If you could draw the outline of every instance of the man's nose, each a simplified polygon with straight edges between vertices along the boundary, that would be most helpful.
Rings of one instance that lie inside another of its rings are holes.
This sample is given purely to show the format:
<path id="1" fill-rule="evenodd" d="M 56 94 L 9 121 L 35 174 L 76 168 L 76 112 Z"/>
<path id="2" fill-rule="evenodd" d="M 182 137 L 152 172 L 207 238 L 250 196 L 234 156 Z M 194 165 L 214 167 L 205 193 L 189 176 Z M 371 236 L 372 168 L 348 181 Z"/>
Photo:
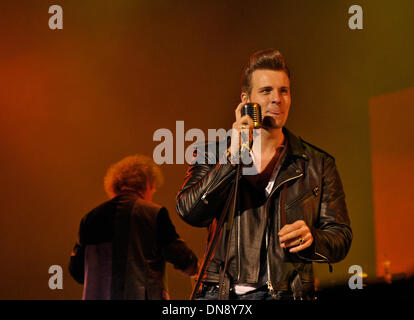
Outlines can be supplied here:
<path id="1" fill-rule="evenodd" d="M 281 103 L 281 99 L 280 94 L 276 91 L 275 91 L 272 96 L 272 103 L 275 104 L 279 105 Z"/>

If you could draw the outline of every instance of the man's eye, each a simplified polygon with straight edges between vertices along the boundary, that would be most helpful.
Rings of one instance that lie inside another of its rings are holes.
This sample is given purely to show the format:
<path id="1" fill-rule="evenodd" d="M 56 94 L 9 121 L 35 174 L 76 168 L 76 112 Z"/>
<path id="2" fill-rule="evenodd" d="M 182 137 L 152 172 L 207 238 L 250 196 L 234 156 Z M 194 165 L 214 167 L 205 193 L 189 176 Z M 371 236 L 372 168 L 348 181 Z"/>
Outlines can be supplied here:
<path id="1" fill-rule="evenodd" d="M 288 89 L 287 88 L 283 88 L 279 91 L 284 94 L 288 93 Z"/>

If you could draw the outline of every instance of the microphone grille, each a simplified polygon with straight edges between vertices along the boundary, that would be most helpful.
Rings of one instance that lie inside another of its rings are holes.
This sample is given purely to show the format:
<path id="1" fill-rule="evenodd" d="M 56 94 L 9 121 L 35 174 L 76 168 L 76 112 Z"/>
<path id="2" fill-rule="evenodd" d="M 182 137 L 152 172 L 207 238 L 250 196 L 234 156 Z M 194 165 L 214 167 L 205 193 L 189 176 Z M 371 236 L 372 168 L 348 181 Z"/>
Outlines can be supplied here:
<path id="1" fill-rule="evenodd" d="M 250 116 L 253 120 L 255 129 L 260 128 L 261 128 L 262 123 L 262 119 L 261 108 L 259 104 L 255 103 L 248 103 L 242 106 L 242 116 L 246 115 L 246 114 Z"/>

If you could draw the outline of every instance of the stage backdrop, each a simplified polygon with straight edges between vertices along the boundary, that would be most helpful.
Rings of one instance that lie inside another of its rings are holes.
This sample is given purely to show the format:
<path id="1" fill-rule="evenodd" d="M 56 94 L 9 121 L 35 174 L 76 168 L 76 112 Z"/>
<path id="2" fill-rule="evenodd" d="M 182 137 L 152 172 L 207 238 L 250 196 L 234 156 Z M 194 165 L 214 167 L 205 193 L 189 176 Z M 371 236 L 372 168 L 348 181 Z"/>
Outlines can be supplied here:
<path id="1" fill-rule="evenodd" d="M 23 1 L 0 1 L 0 40 L 0 141 L 1 145 L 0 260 L 0 299 L 80 299 L 83 289 L 69 275 L 67 267 L 81 217 L 106 199 L 103 187 L 103 177 L 108 166 L 122 157 L 136 153 L 151 155 L 158 142 L 153 142 L 153 132 L 164 127 L 175 133 L 176 121 L 184 121 L 185 130 L 198 127 L 206 133 L 208 129 L 229 128 L 234 120 L 234 109 L 240 101 L 240 73 L 250 55 L 260 49 L 272 47 L 281 50 L 288 62 L 292 76 L 292 107 L 287 127 L 296 134 L 334 156 L 343 181 L 354 237 L 350 254 L 329 273 L 326 265 L 316 266 L 319 287 L 347 282 L 349 266 L 358 264 L 369 277 L 376 277 L 377 265 L 373 208 L 372 177 L 371 157 L 370 98 L 414 87 L 413 61 L 414 49 L 412 38 L 414 5 L 412 1 L 359 1 L 363 11 L 363 30 L 349 29 L 349 9 L 354 1 L 146 1 L 142 0 Z M 162 165 L 166 183 L 155 196 L 155 201 L 166 206 L 179 233 L 201 259 L 204 250 L 206 230 L 187 226 L 175 213 L 175 197 L 183 181 L 186 164 Z M 187 299 L 191 291 L 191 280 L 168 266 L 171 298 Z M 398 119 L 404 119 L 406 111 L 396 108 L 397 100 L 387 97 L 383 124 L 379 130 L 398 128 Z M 50 5 L 60 5 L 63 10 L 63 30 L 50 30 L 48 22 L 52 14 L 48 13 Z M 48 284 L 52 264 L 63 267 L 63 289 L 50 290 Z M 405 130 L 407 141 L 414 140 L 409 121 L 403 121 L 399 129 Z M 389 142 L 397 155 L 404 154 L 405 149 L 397 138 Z M 402 184 L 392 184 L 391 188 L 410 188 L 409 179 Z M 392 162 L 393 167 L 403 166 L 403 162 Z M 412 100 L 405 100 L 405 106 L 412 107 Z"/>
<path id="2" fill-rule="evenodd" d="M 414 141 L 410 130 L 414 116 L 414 87 L 407 89 L 374 97 L 370 101 L 371 137 L 371 148 L 373 183 L 374 214 L 376 247 L 376 258 L 377 274 L 383 276 L 389 273 L 408 273 L 413 276 L 414 270 L 414 244 L 412 240 L 412 227 L 414 223 L 414 189 L 412 185 L 414 177 L 411 167 L 414 162 Z"/>

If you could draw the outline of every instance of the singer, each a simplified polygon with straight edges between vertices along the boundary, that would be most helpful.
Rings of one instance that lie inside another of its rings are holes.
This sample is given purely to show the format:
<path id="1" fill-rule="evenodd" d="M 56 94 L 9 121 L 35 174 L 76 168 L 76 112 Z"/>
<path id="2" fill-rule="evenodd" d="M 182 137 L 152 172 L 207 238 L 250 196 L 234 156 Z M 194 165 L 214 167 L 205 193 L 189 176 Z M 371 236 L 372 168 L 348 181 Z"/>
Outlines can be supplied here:
<path id="1" fill-rule="evenodd" d="M 104 180 L 106 191 L 111 199 L 99 206 L 83 217 L 80 224 L 78 240 L 71 255 L 69 269 L 71 275 L 77 282 L 84 284 L 83 299 L 104 300 L 116 299 L 163 300 L 169 298 L 165 281 L 165 261 L 169 262 L 189 276 L 196 274 L 197 270 L 197 259 L 194 254 L 179 237 L 170 219 L 166 208 L 152 202 L 153 195 L 162 182 L 162 175 L 160 169 L 150 158 L 140 155 L 133 155 L 125 158 L 111 166 L 108 170 Z"/>
<path id="2" fill-rule="evenodd" d="M 195 157 L 215 158 L 217 164 L 200 164 L 194 161 L 187 172 L 184 184 L 178 194 L 176 206 L 178 214 L 190 225 L 198 227 L 208 227 L 209 234 L 205 260 L 199 272 L 199 280 L 192 295 L 192 299 L 221 299 L 252 300 L 315 299 L 312 262 L 327 263 L 331 269 L 331 264 L 344 259 L 351 245 L 352 235 L 341 180 L 331 155 L 297 137 L 285 127 L 291 103 L 290 74 L 286 62 L 278 50 L 268 49 L 254 53 L 242 74 L 241 89 L 241 103 L 236 107 L 231 139 L 226 154 L 201 154 L 200 148 L 194 151 Z M 263 118 L 259 135 L 252 135 L 252 144 L 249 150 L 257 170 L 256 175 L 241 175 L 240 180 L 236 179 L 239 164 L 233 160 L 240 156 L 240 132 L 253 130 L 253 119 L 248 115 L 241 116 L 242 105 L 249 102 L 260 104 Z"/>

